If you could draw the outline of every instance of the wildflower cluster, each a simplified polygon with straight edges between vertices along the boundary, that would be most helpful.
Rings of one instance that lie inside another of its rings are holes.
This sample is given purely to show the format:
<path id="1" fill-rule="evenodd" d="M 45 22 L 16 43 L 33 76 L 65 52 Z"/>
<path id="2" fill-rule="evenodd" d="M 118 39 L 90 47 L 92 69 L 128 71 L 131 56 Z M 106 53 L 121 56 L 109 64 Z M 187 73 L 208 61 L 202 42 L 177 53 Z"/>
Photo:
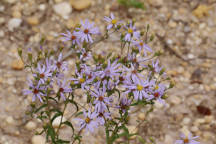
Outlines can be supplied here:
<path id="1" fill-rule="evenodd" d="M 128 139 L 135 134 L 129 134 L 127 127 L 128 120 L 131 108 L 138 105 L 146 106 L 147 105 L 153 106 L 156 100 L 165 105 L 166 94 L 168 89 L 173 87 L 173 83 L 170 82 L 165 72 L 165 70 L 160 64 L 157 58 L 161 52 L 154 52 L 147 43 L 153 40 L 153 35 L 149 38 L 147 34 L 149 29 L 149 25 L 144 31 L 138 31 L 133 20 L 127 23 L 117 20 L 113 14 L 103 19 L 107 22 L 105 34 L 100 33 L 99 28 L 87 20 L 83 21 L 70 31 L 60 34 L 62 42 L 71 44 L 70 49 L 60 47 L 57 51 L 49 51 L 40 49 L 35 60 L 32 51 L 28 51 L 28 62 L 25 67 L 29 67 L 32 73 L 32 79 L 28 80 L 29 89 L 23 91 L 27 95 L 32 95 L 32 107 L 31 114 L 36 114 L 38 118 L 42 120 L 45 124 L 43 132 L 46 133 L 48 142 L 50 140 L 54 143 L 69 143 L 70 141 L 66 141 L 59 138 L 59 130 L 63 124 L 72 128 L 72 144 L 76 141 L 81 141 L 81 134 L 83 130 L 95 132 L 98 127 L 104 127 L 106 135 L 106 143 L 111 144 L 119 137 L 126 136 Z M 92 48 L 95 44 L 112 36 L 113 33 L 119 35 L 119 39 L 121 54 L 117 55 L 111 52 L 106 55 L 93 53 Z M 72 116 L 72 123 L 70 120 L 62 122 L 62 118 L 59 126 L 56 130 L 53 126 L 53 121 L 59 116 L 63 117 L 66 108 L 68 104 L 72 104 L 76 107 L 76 111 Z M 71 74 L 69 65 L 64 59 L 71 56 L 63 57 L 64 50 L 69 53 L 72 51 L 76 58 L 75 72 Z M 82 90 L 82 97 L 86 97 L 85 106 L 82 106 L 77 98 L 76 89 Z M 80 126 L 78 133 L 74 130 L 73 121 L 78 121 Z M 59 107 L 62 103 L 64 105 L 63 110 Z M 124 133 L 120 133 L 123 129 Z M 23 53 L 19 52 L 20 56 Z"/>

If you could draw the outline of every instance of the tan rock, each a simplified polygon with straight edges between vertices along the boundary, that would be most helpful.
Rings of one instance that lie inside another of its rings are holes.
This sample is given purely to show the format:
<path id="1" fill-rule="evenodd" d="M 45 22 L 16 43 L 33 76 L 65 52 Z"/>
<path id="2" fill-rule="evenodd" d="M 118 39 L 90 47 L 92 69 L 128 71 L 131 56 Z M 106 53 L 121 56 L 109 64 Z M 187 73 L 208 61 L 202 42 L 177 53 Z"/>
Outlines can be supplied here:
<path id="1" fill-rule="evenodd" d="M 199 5 L 192 13 L 194 13 L 192 14 L 199 18 L 203 18 L 204 16 L 208 16 L 209 13 L 208 13 L 211 8 L 210 6 L 204 5 L 203 4 Z"/>
<path id="2" fill-rule="evenodd" d="M 30 130 L 34 130 L 36 127 L 37 126 L 35 122 L 31 121 L 29 121 L 25 126 L 26 129 L 32 131 Z"/>
<path id="3" fill-rule="evenodd" d="M 78 25 L 79 21 L 75 19 L 69 19 L 66 24 L 67 28 L 70 28 L 68 29 L 73 28 L 76 26 L 77 23 Z"/>
<path id="4" fill-rule="evenodd" d="M 91 0 L 70 0 L 70 3 L 74 9 L 79 10 L 83 10 L 91 6 L 92 2 Z"/>
<path id="5" fill-rule="evenodd" d="M 129 133 L 132 134 L 137 133 L 138 132 L 138 128 L 135 126 L 127 126 L 128 128 Z M 136 138 L 136 135 L 133 136 L 129 138 L 131 139 L 131 140 Z"/>
<path id="6" fill-rule="evenodd" d="M 22 60 L 18 59 L 20 60 L 14 60 L 11 65 L 12 69 L 17 70 L 22 70 L 24 67 L 24 62 L 23 64 Z"/>
<path id="7" fill-rule="evenodd" d="M 13 11 L 12 14 L 13 17 L 16 18 L 21 18 L 22 16 L 21 12 L 19 11 Z"/>
<path id="8" fill-rule="evenodd" d="M 172 28 L 175 28 L 177 25 L 177 23 L 173 21 L 169 21 L 168 26 Z"/>
<path id="9" fill-rule="evenodd" d="M 6 122 L 10 125 L 16 124 L 15 123 L 15 121 L 13 117 L 12 116 L 8 116 L 6 119 Z"/>
<path id="10" fill-rule="evenodd" d="M 33 136 L 31 140 L 32 142 L 32 144 L 45 144 L 46 141 L 44 137 L 40 135 L 36 135 L 34 136 Z"/>
<path id="11" fill-rule="evenodd" d="M 62 0 L 55 0 L 56 3 L 58 3 L 62 2 Z"/>
<path id="12" fill-rule="evenodd" d="M 138 116 L 138 119 L 143 120 L 145 120 L 145 114 L 144 113 L 140 113 Z"/>
<path id="13" fill-rule="evenodd" d="M 39 18 L 35 17 L 31 17 L 27 18 L 27 21 L 29 24 L 35 26 L 33 25 L 38 25 L 39 23 Z"/>
<path id="14" fill-rule="evenodd" d="M 58 128 L 60 124 L 61 120 L 61 116 L 58 117 L 54 120 L 52 124 L 54 128 Z M 66 120 L 63 116 L 62 121 L 63 122 L 67 121 Z M 62 124 L 62 126 L 63 126 L 63 125 Z"/>

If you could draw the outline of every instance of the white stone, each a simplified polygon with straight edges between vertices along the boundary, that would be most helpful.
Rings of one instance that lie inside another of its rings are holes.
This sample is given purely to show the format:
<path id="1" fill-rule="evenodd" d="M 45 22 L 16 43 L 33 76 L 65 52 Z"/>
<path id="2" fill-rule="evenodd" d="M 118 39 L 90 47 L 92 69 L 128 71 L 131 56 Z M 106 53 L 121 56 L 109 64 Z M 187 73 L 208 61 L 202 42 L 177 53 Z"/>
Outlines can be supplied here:
<path id="1" fill-rule="evenodd" d="M 0 37 L 4 37 L 4 31 L 0 31 Z"/>
<path id="2" fill-rule="evenodd" d="M 34 121 L 29 121 L 25 126 L 26 129 L 29 130 L 34 130 L 36 127 L 37 126 L 36 123 L 32 122 Z"/>
<path id="3" fill-rule="evenodd" d="M 12 116 L 10 116 L 6 118 L 6 122 L 11 125 L 15 123 L 15 122 Z"/>
<path id="4" fill-rule="evenodd" d="M 53 6 L 55 12 L 59 15 L 66 19 L 66 17 L 67 19 L 69 15 L 72 11 L 72 8 L 68 2 L 60 2 L 62 3 L 55 4 L 54 7 Z"/>
<path id="5" fill-rule="evenodd" d="M 170 144 L 174 143 L 174 141 L 172 137 L 173 136 L 168 135 L 165 135 L 165 142 L 166 144 Z"/>
<path id="6" fill-rule="evenodd" d="M 0 17 L 0 24 L 3 24 L 5 21 L 4 17 Z"/>
<path id="7" fill-rule="evenodd" d="M 19 27 L 21 25 L 22 21 L 21 19 L 17 18 L 13 18 L 9 20 L 8 25 L 8 29 L 11 31 L 15 30 L 13 29 Z"/>
<path id="8" fill-rule="evenodd" d="M 44 4 L 40 4 L 39 6 L 39 10 L 44 11 L 46 9 L 46 5 Z"/>
<path id="9" fill-rule="evenodd" d="M 170 96 L 169 99 L 170 97 L 170 102 L 173 104 L 177 105 L 181 103 L 181 99 L 179 97 L 175 96 Z"/>
<path id="10" fill-rule="evenodd" d="M 61 118 L 61 116 L 60 116 L 56 118 L 55 119 L 52 124 L 54 128 L 58 128 L 60 124 Z M 63 122 L 67 121 L 66 120 L 63 116 L 62 121 Z"/>
<path id="11" fill-rule="evenodd" d="M 6 9 L 5 8 L 3 5 L 0 5 L 0 12 L 2 12 Z"/>
<path id="12" fill-rule="evenodd" d="M 191 131 L 194 132 L 200 131 L 198 130 L 200 129 L 196 126 L 192 126 L 194 127 L 191 127 Z"/>
<path id="13" fill-rule="evenodd" d="M 191 119 L 187 117 L 185 117 L 182 122 L 184 125 L 188 125 L 191 121 Z"/>
<path id="14" fill-rule="evenodd" d="M 188 58 L 191 59 L 195 58 L 194 57 L 194 55 L 192 54 L 188 54 Z"/>
<path id="15" fill-rule="evenodd" d="M 36 135 L 34 136 L 33 136 L 31 140 L 32 142 L 32 144 L 45 144 L 46 141 L 44 137 L 40 135 Z"/>
<path id="16" fill-rule="evenodd" d="M 172 45 L 173 43 L 174 42 L 170 39 L 169 38 L 166 42 L 168 43 L 166 44 Z"/>

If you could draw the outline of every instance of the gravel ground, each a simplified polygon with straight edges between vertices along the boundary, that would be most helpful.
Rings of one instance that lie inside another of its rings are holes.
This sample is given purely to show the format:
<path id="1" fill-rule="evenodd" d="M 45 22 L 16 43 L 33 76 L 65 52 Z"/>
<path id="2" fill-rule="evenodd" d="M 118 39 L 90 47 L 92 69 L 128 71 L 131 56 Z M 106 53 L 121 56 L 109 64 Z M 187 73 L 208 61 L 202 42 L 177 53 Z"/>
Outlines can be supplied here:
<path id="1" fill-rule="evenodd" d="M 132 114 L 129 125 L 130 130 L 138 131 L 141 137 L 147 137 L 151 136 L 156 138 L 157 144 L 173 144 L 175 139 L 177 139 L 180 132 L 190 131 L 195 135 L 201 136 L 198 139 L 204 144 L 216 144 L 216 138 L 216 55 L 216 0 L 143 0 L 146 7 L 146 11 L 132 8 L 128 9 L 118 5 L 115 0 L 72 0 L 68 1 L 58 0 L 0 0 L 0 122 L 0 144 L 41 144 L 45 143 L 44 136 L 34 136 L 34 130 L 40 130 L 42 125 L 39 121 L 30 118 L 24 114 L 31 101 L 31 97 L 23 96 L 22 89 L 26 88 L 26 77 L 28 73 L 24 68 L 23 64 L 19 59 L 17 53 L 17 48 L 21 47 L 25 50 L 30 47 L 37 48 L 42 35 L 47 39 L 46 48 L 57 48 L 56 44 L 58 41 L 57 35 L 72 27 L 82 19 L 88 18 L 93 21 L 103 29 L 103 16 L 108 15 L 111 11 L 118 17 L 123 20 L 132 19 L 137 19 L 137 27 L 142 28 L 148 24 L 151 24 L 151 32 L 156 35 L 154 41 L 150 44 L 153 48 L 163 50 L 163 55 L 160 59 L 167 70 L 167 73 L 176 81 L 176 86 L 169 92 L 169 96 L 166 107 L 156 103 L 154 111 L 146 119 L 144 113 L 144 108 L 137 113 Z M 104 138 L 103 134 L 100 129 L 98 134 L 84 136 L 84 143 L 104 143 Z M 98 45 L 99 49 L 97 53 L 108 50 L 112 50 L 117 51 L 116 47 L 107 42 L 103 44 Z M 135 120 L 148 120 L 137 129 L 135 126 Z M 61 133 L 66 138 L 69 130 L 62 128 Z M 130 143 L 139 143 L 136 139 Z M 73 59 L 69 59 L 70 63 L 73 64 Z"/>

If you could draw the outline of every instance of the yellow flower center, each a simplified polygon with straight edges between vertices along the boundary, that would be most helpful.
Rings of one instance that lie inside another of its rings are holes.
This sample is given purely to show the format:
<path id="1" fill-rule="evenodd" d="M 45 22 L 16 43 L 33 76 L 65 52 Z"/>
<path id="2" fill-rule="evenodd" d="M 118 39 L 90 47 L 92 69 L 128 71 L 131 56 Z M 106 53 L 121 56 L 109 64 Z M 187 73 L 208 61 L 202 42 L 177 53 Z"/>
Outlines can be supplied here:
<path id="1" fill-rule="evenodd" d="M 79 81 L 80 83 L 84 83 L 85 81 L 85 79 L 84 78 L 80 78 Z"/>
<path id="2" fill-rule="evenodd" d="M 137 86 L 137 90 L 140 91 L 143 89 L 143 86 L 138 84 Z"/>
<path id="3" fill-rule="evenodd" d="M 97 80 L 101 80 L 101 78 L 100 77 L 96 77 Z"/>
<path id="4" fill-rule="evenodd" d="M 116 24 L 117 22 L 116 18 L 115 20 L 114 18 L 111 22 L 112 24 Z"/>
<path id="5" fill-rule="evenodd" d="M 184 144 L 185 144 L 189 143 L 189 139 L 187 138 L 185 139 L 184 140 Z"/>
<path id="6" fill-rule="evenodd" d="M 140 46 L 143 46 L 143 44 L 144 43 L 140 42 Z"/>
<path id="7" fill-rule="evenodd" d="M 90 123 L 91 120 L 88 116 L 85 120 L 86 123 Z"/>
<path id="8" fill-rule="evenodd" d="M 133 33 L 133 29 L 129 28 L 128 31 L 128 33 Z"/>
<path id="9" fill-rule="evenodd" d="M 155 89 L 156 91 L 159 87 L 157 84 L 155 87 Z"/>

